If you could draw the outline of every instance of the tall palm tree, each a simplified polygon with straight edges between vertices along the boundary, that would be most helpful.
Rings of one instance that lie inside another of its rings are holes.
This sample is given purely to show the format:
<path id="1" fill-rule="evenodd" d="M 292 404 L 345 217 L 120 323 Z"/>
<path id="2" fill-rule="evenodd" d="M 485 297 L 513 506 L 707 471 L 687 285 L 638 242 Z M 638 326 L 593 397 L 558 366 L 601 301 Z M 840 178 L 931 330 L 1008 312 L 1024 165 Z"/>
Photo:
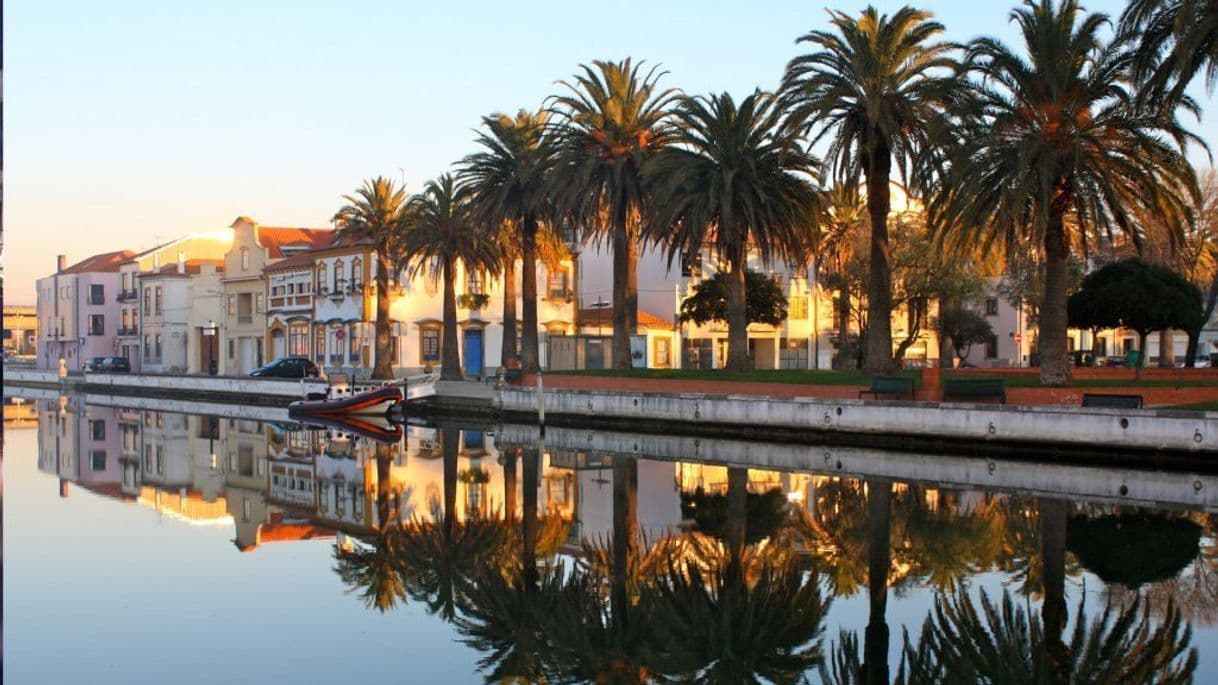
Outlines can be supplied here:
<path id="1" fill-rule="evenodd" d="M 522 109 L 513 118 L 498 113 L 483 117 L 482 122 L 487 131 L 479 133 L 476 142 L 486 149 L 465 157 L 460 173 L 470 182 L 475 214 L 489 225 L 500 226 L 506 221 L 517 230 L 520 249 L 522 284 L 522 368 L 529 373 L 538 369 L 537 273 L 537 234 L 539 226 L 550 215 L 548 185 L 555 158 L 552 130 L 548 125 L 549 115 L 546 111 L 534 112 Z M 514 263 L 516 256 L 514 251 L 504 261 L 506 278 L 514 278 Z"/>
<path id="2" fill-rule="evenodd" d="M 811 44 L 817 51 L 794 58 L 787 66 L 783 80 L 783 95 L 795 126 L 817 130 L 812 144 L 827 138 L 829 146 L 825 161 L 835 179 L 856 186 L 865 178 L 871 227 L 868 287 L 868 322 L 864 361 L 869 372 L 887 371 L 894 366 L 891 325 L 891 272 L 888 253 L 888 216 L 890 209 L 890 178 L 894 161 L 903 176 L 922 161 L 932 140 L 931 134 L 954 95 L 955 45 L 935 40 L 945 29 L 930 13 L 905 6 L 889 17 L 870 6 L 857 18 L 831 10 L 831 22 L 838 32 L 812 31 L 796 41 Z"/>
<path id="3" fill-rule="evenodd" d="M 441 364 L 441 378 L 445 380 L 461 380 L 463 376 L 460 360 L 457 333 L 455 279 L 457 264 L 463 264 L 466 270 L 491 270 L 501 262 L 497 245 L 469 218 L 469 195 L 467 187 L 459 183 L 448 173 L 433 181 L 429 181 L 422 192 L 412 197 L 409 203 L 412 214 L 409 227 L 403 234 L 402 249 L 413 271 L 426 268 L 429 277 L 443 281 L 443 326 Z"/>
<path id="4" fill-rule="evenodd" d="M 554 196 L 566 220 L 591 230 L 594 234 L 608 237 L 613 249 L 613 325 L 612 360 L 617 368 L 631 367 L 630 336 L 637 333 L 637 264 L 639 220 L 649 197 L 643 178 L 644 166 L 667 142 L 671 134 L 669 111 L 677 92 L 673 89 L 659 90 L 657 83 L 662 75 L 656 67 L 642 74 L 643 62 L 635 63 L 629 58 L 620 62 L 594 61 L 592 66 L 581 65 L 582 73 L 576 74 L 573 82 L 559 81 L 570 93 L 551 97 L 550 108 L 556 120 L 559 151 L 553 187 Z"/>
<path id="5" fill-rule="evenodd" d="M 1167 94 L 1169 103 L 1193 106 L 1183 95 L 1185 88 L 1204 67 L 1207 86 L 1211 88 L 1218 80 L 1218 4 L 1208 0 L 1131 0 L 1121 16 L 1121 31 L 1138 45 L 1135 66 L 1135 72 L 1146 96 L 1155 99 Z"/>
<path id="6" fill-rule="evenodd" d="M 749 367 L 746 298 L 746 267 L 751 250 L 766 264 L 778 258 L 788 262 L 798 256 L 816 219 L 821 198 L 808 180 L 817 160 L 801 150 L 794 130 L 782 127 L 781 112 L 771 94 L 755 92 L 736 104 L 729 94 L 681 98 L 675 112 L 676 133 L 670 146 L 656 155 L 644 178 L 652 188 L 652 211 L 648 213 L 642 232 L 646 239 L 662 244 L 669 263 L 709 246 L 725 260 L 730 274 L 727 301 L 729 338 L 727 369 L 742 373 Z"/>
<path id="7" fill-rule="evenodd" d="M 344 195 L 343 199 L 347 202 L 333 217 L 336 227 L 336 239 L 370 240 L 376 249 L 376 264 L 375 285 L 376 289 L 375 360 L 372 379 L 393 379 L 389 284 L 391 275 L 398 271 L 395 267 L 400 251 L 400 243 L 407 217 L 407 196 L 404 188 L 385 178 L 379 176 L 366 182 L 352 195 Z"/>
<path id="8" fill-rule="evenodd" d="M 993 38 L 976 39 L 967 50 L 967 67 L 974 76 L 975 103 L 959 120 L 947 171 L 928 208 L 941 236 L 957 244 L 1016 248 L 1022 239 L 1039 245 L 1045 261 L 1044 293 L 1041 305 L 1039 343 L 1042 383 L 1062 384 L 1071 378 L 1067 358 L 1067 281 L 1072 242 L 1081 246 L 1098 231 L 1111 237 L 1116 229 L 1138 240 L 1135 217 L 1153 209 L 1175 219 L 1187 214 L 1181 187 L 1195 193 L 1194 173 L 1181 151 L 1192 137 L 1168 110 L 1137 106 L 1126 87 L 1132 57 L 1121 43 L 1103 43 L 1099 37 L 1108 17 L 1084 12 L 1076 0 L 1028 2 L 1011 13 L 1025 41 L 1023 55 Z M 1166 222 L 1168 226 L 1184 225 L 1184 220 Z"/>

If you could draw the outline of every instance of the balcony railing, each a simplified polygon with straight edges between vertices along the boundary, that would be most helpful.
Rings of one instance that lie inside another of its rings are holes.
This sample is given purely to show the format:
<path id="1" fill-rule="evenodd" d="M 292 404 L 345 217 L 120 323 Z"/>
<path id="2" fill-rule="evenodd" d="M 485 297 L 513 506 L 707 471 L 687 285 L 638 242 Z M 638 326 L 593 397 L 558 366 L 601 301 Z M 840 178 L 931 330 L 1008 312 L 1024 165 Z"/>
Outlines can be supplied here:
<path id="1" fill-rule="evenodd" d="M 328 297 L 332 300 L 342 299 L 345 293 L 347 284 L 346 279 L 340 279 L 335 282 L 333 290 L 328 293 Z"/>
<path id="2" fill-rule="evenodd" d="M 125 302 L 138 299 L 138 294 L 136 290 L 133 289 L 129 290 L 119 290 L 115 299 L 119 302 Z"/>
<path id="3" fill-rule="evenodd" d="M 122 336 L 133 336 L 137 335 L 138 331 L 135 327 L 127 327 L 125 326 L 118 329 L 117 335 Z"/>

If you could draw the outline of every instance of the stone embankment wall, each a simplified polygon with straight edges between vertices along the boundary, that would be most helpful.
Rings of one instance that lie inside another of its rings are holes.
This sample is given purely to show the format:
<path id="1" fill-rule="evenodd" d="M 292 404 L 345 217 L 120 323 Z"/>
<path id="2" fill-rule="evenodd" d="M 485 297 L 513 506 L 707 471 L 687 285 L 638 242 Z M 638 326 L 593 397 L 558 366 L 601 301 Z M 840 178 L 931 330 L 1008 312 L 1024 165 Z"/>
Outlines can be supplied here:
<path id="1" fill-rule="evenodd" d="M 1218 453 L 1218 413 L 1194 411 L 1086 409 L 1056 406 L 1012 406 L 948 403 L 764 397 L 739 395 L 620 393 L 601 391 L 547 390 L 543 393 L 546 422 L 558 425 L 582 425 L 645 431 L 765 439 L 811 439 L 832 441 L 845 436 L 869 436 L 883 438 L 883 444 L 900 447 L 931 446 L 952 442 L 1007 451 L 1027 448 L 1147 452 Z M 536 421 L 540 404 L 534 388 L 511 387 L 503 390 L 502 407 L 506 419 Z"/>
<path id="2" fill-rule="evenodd" d="M 149 374 L 92 374 L 74 375 L 61 379 L 52 371 L 15 369 L 5 373 L 4 384 L 39 388 L 57 387 L 79 392 L 226 403 L 285 406 L 311 392 L 326 392 L 327 381 L 314 379 L 287 379 Z"/>

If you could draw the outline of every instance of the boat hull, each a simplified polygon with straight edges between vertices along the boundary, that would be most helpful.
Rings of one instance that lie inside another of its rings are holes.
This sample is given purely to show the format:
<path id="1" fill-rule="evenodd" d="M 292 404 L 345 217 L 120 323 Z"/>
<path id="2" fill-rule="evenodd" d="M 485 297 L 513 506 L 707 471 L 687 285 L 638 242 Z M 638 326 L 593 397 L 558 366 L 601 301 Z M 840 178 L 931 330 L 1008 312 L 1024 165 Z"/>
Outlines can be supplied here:
<path id="1" fill-rule="evenodd" d="M 313 416 L 330 417 L 352 415 L 361 415 L 384 416 L 392 406 L 402 402 L 402 393 L 396 386 L 385 386 L 339 398 L 297 401 L 289 405 L 289 416 Z"/>

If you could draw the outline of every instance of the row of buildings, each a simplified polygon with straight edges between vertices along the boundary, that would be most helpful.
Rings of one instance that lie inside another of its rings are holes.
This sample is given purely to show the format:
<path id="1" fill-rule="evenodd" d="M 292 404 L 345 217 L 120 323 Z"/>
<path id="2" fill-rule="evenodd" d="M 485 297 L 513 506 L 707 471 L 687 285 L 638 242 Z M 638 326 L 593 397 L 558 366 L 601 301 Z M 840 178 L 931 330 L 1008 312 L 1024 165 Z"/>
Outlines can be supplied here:
<path id="1" fill-rule="evenodd" d="M 337 238 L 331 229 L 268 227 L 241 216 L 225 232 L 190 236 L 138 253 L 125 250 L 96 255 L 70 266 L 61 255 L 55 273 L 37 281 L 37 362 L 41 368 L 81 370 L 92 357 L 123 356 L 140 372 L 244 374 L 284 356 L 306 356 L 327 370 L 366 375 L 374 364 L 377 253 L 370 243 Z M 543 369 L 611 368 L 611 258 L 592 243 L 571 244 L 571 258 L 552 268 L 538 265 L 538 324 Z M 632 343 L 632 366 L 656 368 L 721 368 L 727 359 L 727 326 L 723 321 L 697 326 L 679 321 L 680 306 L 700 280 L 714 274 L 715 260 L 708 252 L 675 269 L 658 250 L 643 250 L 639 259 L 639 327 Z M 757 369 L 828 369 L 841 346 L 837 293 L 819 285 L 815 269 L 758 263 L 749 265 L 776 278 L 787 297 L 787 318 L 778 326 L 752 324 L 749 331 L 750 355 Z M 406 375 L 438 365 L 442 350 L 442 303 L 437 283 L 423 274 L 403 270 L 391 275 L 392 358 L 396 374 Z M 465 375 L 478 379 L 493 374 L 500 364 L 503 333 L 503 275 L 461 271 L 457 275 L 459 346 Z M 1035 361 L 1036 332 L 1023 313 L 995 291 L 970 304 L 992 324 L 993 338 L 970 349 L 966 361 L 975 366 L 1023 366 Z M 932 365 L 940 362 L 940 340 L 928 321 L 938 314 L 933 301 L 917 323 L 901 310 L 893 314 L 894 340 L 919 330 L 904 354 L 906 365 Z M 1133 332 L 1105 331 L 1094 341 L 1087 331 L 1070 331 L 1070 349 L 1099 349 L 1102 356 L 1125 354 L 1139 343 Z M 1218 351 L 1218 328 L 1211 325 L 1202 333 L 1201 355 Z M 1185 336 L 1173 337 L 1174 357 L 1183 359 Z M 1148 343 L 1150 357 L 1158 357 L 1158 336 Z"/>

